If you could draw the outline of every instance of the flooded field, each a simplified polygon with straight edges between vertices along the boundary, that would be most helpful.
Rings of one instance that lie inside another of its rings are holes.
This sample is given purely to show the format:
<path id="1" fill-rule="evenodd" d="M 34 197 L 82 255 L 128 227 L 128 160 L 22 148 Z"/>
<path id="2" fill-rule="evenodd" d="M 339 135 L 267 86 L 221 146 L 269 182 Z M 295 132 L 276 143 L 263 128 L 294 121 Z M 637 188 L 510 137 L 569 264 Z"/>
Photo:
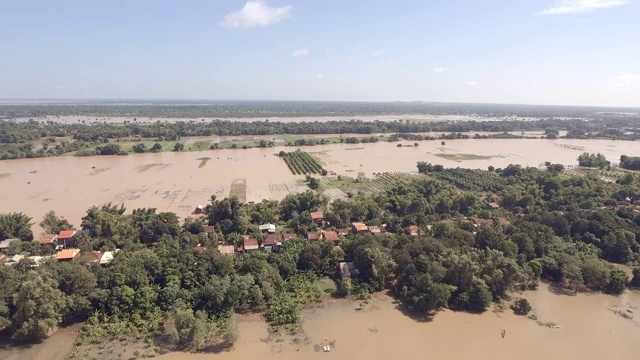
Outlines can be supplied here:
<path id="1" fill-rule="evenodd" d="M 542 322 L 555 322 L 560 328 L 549 328 L 522 316 L 515 316 L 509 308 L 502 312 L 488 311 L 479 315 L 448 311 L 439 312 L 431 321 L 415 319 L 404 313 L 390 296 L 379 294 L 362 310 L 356 310 L 357 304 L 352 302 L 336 301 L 325 304 L 319 308 L 304 311 L 303 334 L 281 337 L 282 341 L 268 340 L 267 325 L 256 319 L 244 316 L 239 317 L 240 338 L 234 350 L 214 356 L 221 359 L 422 359 L 638 359 L 640 328 L 638 322 L 621 317 L 610 310 L 622 306 L 633 308 L 637 312 L 640 307 L 640 294 L 627 293 L 620 297 L 580 294 L 576 296 L 558 295 L 550 292 L 544 284 L 540 290 L 525 293 Z M 164 360 L 186 359 L 190 360 L 209 359 L 213 355 L 172 353 L 157 357 Z M 322 352 L 322 344 L 333 343 L 330 353 Z M 501 328 L 506 330 L 505 338 L 501 338 Z"/>
<path id="2" fill-rule="evenodd" d="M 141 207 L 154 207 L 161 211 L 174 211 L 181 217 L 187 217 L 198 204 L 205 205 L 212 194 L 221 197 L 229 196 L 233 184 L 234 195 L 244 191 L 247 202 L 264 199 L 280 199 L 290 193 L 306 190 L 296 182 L 304 177 L 292 175 L 282 160 L 275 155 L 279 150 L 294 151 L 293 147 L 262 148 L 176 153 L 172 152 L 139 154 L 124 156 L 80 157 L 66 156 L 62 157 L 0 161 L 0 212 L 26 212 L 38 223 L 47 211 L 54 210 L 76 226 L 80 226 L 80 219 L 90 206 L 111 202 L 124 205 L 129 209 Z M 541 167 L 546 161 L 576 166 L 578 156 L 583 152 L 601 152 L 614 163 L 623 155 L 640 156 L 640 143 L 628 141 L 594 140 L 499 139 L 483 140 L 461 140 L 431 141 L 421 141 L 416 148 L 409 140 L 397 143 L 339 144 L 300 148 L 315 155 L 331 173 L 355 177 L 361 172 L 368 177 L 381 172 L 416 172 L 416 161 L 425 161 L 450 167 L 486 168 L 490 165 L 502 168 L 510 164 Z"/>

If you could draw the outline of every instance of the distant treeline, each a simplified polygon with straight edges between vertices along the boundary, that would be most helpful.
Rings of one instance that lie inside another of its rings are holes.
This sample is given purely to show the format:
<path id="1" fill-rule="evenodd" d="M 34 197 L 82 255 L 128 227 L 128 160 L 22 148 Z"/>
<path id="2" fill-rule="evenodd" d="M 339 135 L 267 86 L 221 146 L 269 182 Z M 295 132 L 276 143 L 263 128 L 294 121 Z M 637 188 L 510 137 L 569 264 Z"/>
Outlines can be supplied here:
<path id="1" fill-rule="evenodd" d="M 179 122 L 159 122 L 145 124 L 134 122 L 119 124 L 114 123 L 70 124 L 31 121 L 25 122 L 0 121 L 0 143 L 16 143 L 50 137 L 71 137 L 76 140 L 90 142 L 103 142 L 107 139 L 134 137 L 149 138 L 162 138 L 166 140 L 177 140 L 181 137 L 196 136 L 222 136 L 300 134 L 348 134 L 398 133 L 403 134 L 421 132 L 449 133 L 456 132 L 482 132 L 545 131 L 547 137 L 556 138 L 559 130 L 567 131 L 566 137 L 579 139 L 602 138 L 629 140 L 640 138 L 637 119 L 597 120 L 588 121 L 576 120 L 546 120 L 534 121 L 474 121 L 420 122 L 416 123 L 377 121 L 368 122 L 362 121 L 292 122 L 272 122 L 268 121 L 240 122 L 226 120 Z"/>
<path id="2" fill-rule="evenodd" d="M 7 102 L 0 106 L 0 115 L 8 118 L 79 115 L 84 116 L 165 117 L 194 118 L 226 118 L 249 117 L 253 118 L 319 116 L 348 116 L 405 114 L 422 115 L 426 114 L 449 115 L 510 116 L 542 118 L 557 117 L 604 118 L 634 114 L 638 118 L 638 109 L 602 107 L 519 105 L 491 104 L 468 104 L 421 102 L 350 102 L 290 101 L 164 101 L 90 101 L 24 102 L 17 101 L 13 103 Z"/>

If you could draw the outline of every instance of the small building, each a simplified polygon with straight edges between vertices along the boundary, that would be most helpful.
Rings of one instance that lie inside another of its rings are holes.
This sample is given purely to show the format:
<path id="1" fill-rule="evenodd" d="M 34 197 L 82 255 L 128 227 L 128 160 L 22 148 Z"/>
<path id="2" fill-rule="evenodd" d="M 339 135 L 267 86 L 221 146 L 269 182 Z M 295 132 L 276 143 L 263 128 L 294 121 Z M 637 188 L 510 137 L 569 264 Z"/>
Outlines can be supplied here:
<path id="1" fill-rule="evenodd" d="M 64 248 L 68 247 L 67 246 L 68 241 L 75 235 L 76 235 L 76 230 L 64 230 L 59 233 L 57 238 L 59 246 L 60 244 Z"/>
<path id="2" fill-rule="evenodd" d="M 503 217 L 498 217 L 497 220 L 499 224 L 503 226 L 510 225 L 511 223 L 507 218 Z"/>
<path id="3" fill-rule="evenodd" d="M 311 212 L 310 214 L 312 221 L 318 225 L 318 226 L 322 226 L 323 224 L 324 217 L 322 212 Z"/>
<path id="4" fill-rule="evenodd" d="M 282 241 L 280 236 L 276 234 L 269 234 L 264 238 L 263 243 L 263 247 L 265 251 L 277 251 L 282 245 Z"/>
<path id="5" fill-rule="evenodd" d="M 369 232 L 375 235 L 381 234 L 382 231 L 381 230 L 378 226 L 369 226 L 367 227 Z"/>
<path id="6" fill-rule="evenodd" d="M 489 208 L 493 210 L 499 209 L 500 207 L 500 205 L 494 202 L 492 202 L 488 204 Z"/>
<path id="7" fill-rule="evenodd" d="M 339 228 L 338 230 L 338 234 L 345 236 L 349 235 L 350 231 L 350 229 L 348 228 Z"/>
<path id="8" fill-rule="evenodd" d="M 50 244 L 54 245 L 57 243 L 58 235 L 56 234 L 44 234 L 39 240 L 40 244 Z"/>
<path id="9" fill-rule="evenodd" d="M 259 250 L 259 247 L 258 240 L 254 238 L 248 238 L 243 241 L 243 250 L 246 252 L 255 251 Z"/>
<path id="10" fill-rule="evenodd" d="M 415 236 L 419 235 L 419 230 L 418 226 L 414 225 L 411 225 L 404 228 L 406 234 L 411 236 Z"/>
<path id="11" fill-rule="evenodd" d="M 0 242 L 0 251 L 4 251 L 15 241 L 19 239 L 6 239 L 1 241 Z"/>
<path id="12" fill-rule="evenodd" d="M 206 233 L 210 233 L 215 231 L 215 227 L 212 225 L 204 225 L 204 232 Z"/>
<path id="13" fill-rule="evenodd" d="M 66 249 L 59 251 L 56 255 L 56 259 L 59 261 L 70 261 L 75 259 L 79 257 L 80 255 L 80 249 L 74 248 L 70 248 L 72 249 Z"/>
<path id="14" fill-rule="evenodd" d="M 339 270 L 342 278 L 350 278 L 357 275 L 358 272 L 353 262 L 339 262 L 338 265 Z"/>
<path id="15" fill-rule="evenodd" d="M 101 258 L 100 259 L 99 263 L 102 265 L 106 265 L 112 262 L 115 256 L 120 250 L 121 249 L 117 249 L 114 251 L 107 251 L 103 253 Z"/>
<path id="16" fill-rule="evenodd" d="M 352 229 L 355 234 L 363 234 L 368 232 L 369 230 L 369 228 L 364 223 L 360 222 L 356 222 L 352 223 Z"/>
<path id="17" fill-rule="evenodd" d="M 494 221 L 493 219 L 487 219 L 477 218 L 475 219 L 474 220 L 474 226 L 476 227 L 480 227 L 486 225 L 491 225 L 495 222 Z"/>
<path id="18" fill-rule="evenodd" d="M 259 225 L 259 231 L 261 231 L 263 233 L 275 233 L 276 229 L 276 226 L 273 224 L 261 224 L 263 225 Z"/>
<path id="19" fill-rule="evenodd" d="M 90 262 L 99 262 L 102 257 L 102 252 L 98 251 L 89 251 L 91 252 L 86 252 L 81 255 L 82 257 L 86 257 Z"/>
<path id="20" fill-rule="evenodd" d="M 217 248 L 220 253 L 226 256 L 233 256 L 235 252 L 235 249 L 233 245 L 218 245 L 218 247 Z"/>
<path id="21" fill-rule="evenodd" d="M 283 237 L 284 241 L 291 240 L 298 238 L 298 235 L 294 233 L 286 233 L 288 234 L 284 234 Z"/>
<path id="22" fill-rule="evenodd" d="M 31 267 L 37 267 L 39 266 L 46 261 L 47 261 L 52 257 L 50 256 L 30 256 L 26 258 L 29 259 L 33 264 L 32 263 Z"/>
<path id="23" fill-rule="evenodd" d="M 334 231 L 324 231 L 322 234 L 325 240 L 334 243 L 334 245 L 339 245 L 340 241 L 340 237 L 337 235 L 339 234 Z"/>
<path id="24" fill-rule="evenodd" d="M 12 266 L 16 264 L 20 261 L 26 257 L 23 255 L 15 255 L 11 257 L 9 257 L 7 258 L 4 264 L 6 265 L 4 266 Z"/>
<path id="25" fill-rule="evenodd" d="M 307 235 L 307 240 L 312 241 L 316 241 L 320 240 L 321 236 L 321 233 L 319 232 L 308 232 Z"/>

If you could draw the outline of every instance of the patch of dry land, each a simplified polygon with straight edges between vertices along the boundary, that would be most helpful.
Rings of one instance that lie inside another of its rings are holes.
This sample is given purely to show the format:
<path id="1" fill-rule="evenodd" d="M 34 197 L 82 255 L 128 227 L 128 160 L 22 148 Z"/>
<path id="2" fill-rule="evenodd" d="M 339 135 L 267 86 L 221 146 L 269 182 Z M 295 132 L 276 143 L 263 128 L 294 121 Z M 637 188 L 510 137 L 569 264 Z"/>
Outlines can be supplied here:
<path id="1" fill-rule="evenodd" d="M 296 334 L 273 335 L 268 332 L 268 326 L 260 317 L 253 315 L 236 315 L 240 337 L 233 349 L 217 354 L 169 353 L 155 357 L 162 360 L 237 359 L 433 359 L 503 359 L 507 360 L 516 359 L 608 359 L 635 360 L 640 352 L 640 323 L 632 318 L 620 316 L 615 310 L 621 309 L 632 317 L 640 307 L 640 294 L 629 291 L 619 297 L 597 294 L 562 295 L 543 284 L 540 289 L 517 295 L 529 300 L 539 321 L 514 315 L 510 309 L 487 311 L 481 314 L 473 314 L 443 310 L 430 319 L 417 318 L 403 311 L 403 307 L 387 294 L 377 294 L 366 304 L 342 300 L 331 300 L 319 306 L 303 311 L 303 330 Z M 0 358 L 12 360 L 66 359 L 62 351 L 72 342 L 72 337 L 56 335 L 44 342 L 27 349 L 0 350 Z M 323 352 L 321 347 L 331 343 L 331 352 Z M 506 329 L 506 337 L 501 336 L 501 329 Z M 555 327 L 538 324 L 554 323 Z M 106 354 L 99 359 L 108 359 Z"/>

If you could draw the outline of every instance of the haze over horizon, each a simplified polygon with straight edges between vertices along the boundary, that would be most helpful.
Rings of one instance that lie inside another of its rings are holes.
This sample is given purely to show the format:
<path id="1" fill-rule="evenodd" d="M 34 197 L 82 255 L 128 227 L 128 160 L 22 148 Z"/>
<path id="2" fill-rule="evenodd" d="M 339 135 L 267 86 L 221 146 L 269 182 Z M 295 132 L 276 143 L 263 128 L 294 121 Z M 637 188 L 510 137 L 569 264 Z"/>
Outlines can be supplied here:
<path id="1" fill-rule="evenodd" d="M 640 3 L 626 0 L 520 1 L 461 1 L 425 3 L 419 1 L 319 2 L 301 0 L 199 1 L 95 1 L 89 2 L 29 0 L 4 4 L 0 12 L 0 99 L 130 99 L 372 101 L 407 101 L 640 107 L 640 48 L 634 45 L 640 32 Z"/>

